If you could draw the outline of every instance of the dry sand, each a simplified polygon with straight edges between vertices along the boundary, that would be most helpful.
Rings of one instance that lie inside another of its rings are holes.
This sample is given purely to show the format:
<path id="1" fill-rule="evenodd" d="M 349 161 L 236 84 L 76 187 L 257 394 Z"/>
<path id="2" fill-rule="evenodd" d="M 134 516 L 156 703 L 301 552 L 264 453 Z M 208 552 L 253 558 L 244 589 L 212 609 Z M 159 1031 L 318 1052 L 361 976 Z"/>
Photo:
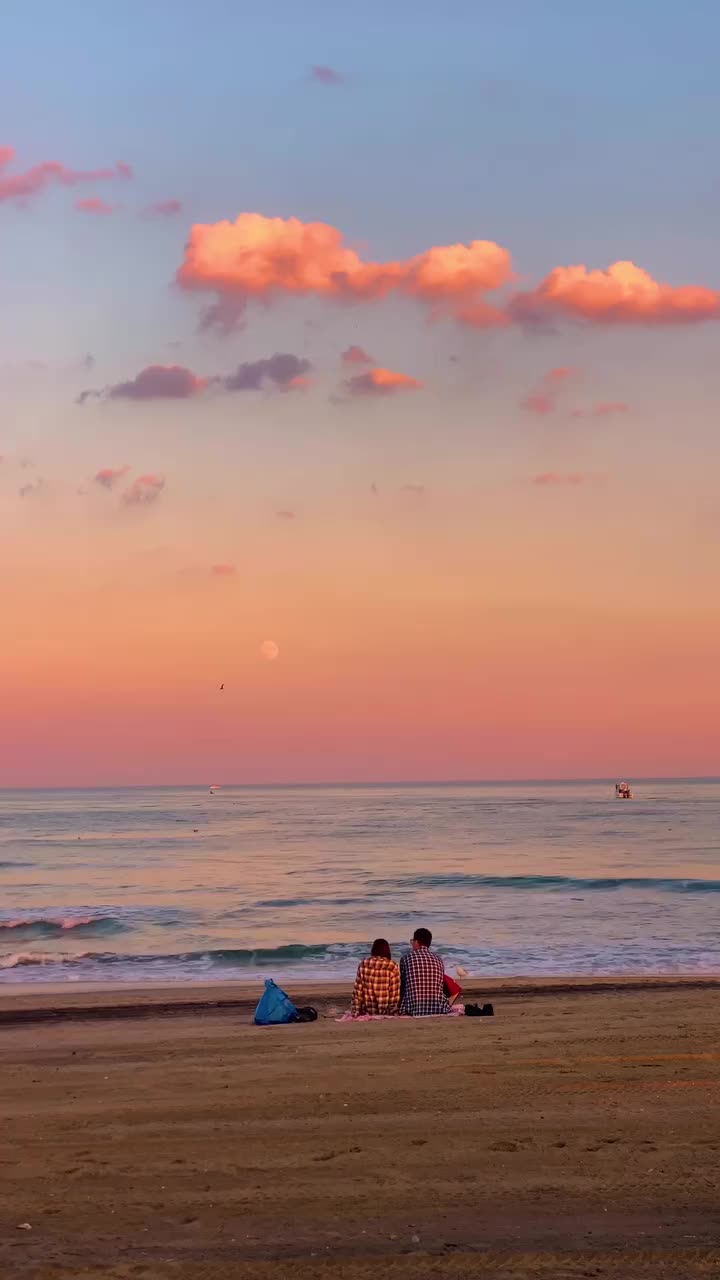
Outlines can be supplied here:
<path id="1" fill-rule="evenodd" d="M 339 1026 L 328 1013 L 347 993 L 305 991 L 326 1013 L 318 1023 L 267 1030 L 250 1026 L 248 993 L 240 992 L 239 1004 L 204 1008 L 204 1002 L 238 1001 L 238 990 L 183 991 L 197 1007 L 166 1016 L 178 993 L 4 993 L 0 1000 L 0 1278 L 33 1280 L 360 1280 L 613 1277 L 614 1279 L 720 1277 L 720 989 L 691 983 L 643 990 L 641 983 L 609 991 L 563 985 L 513 995 L 512 983 L 495 992 L 496 1019 L 403 1020 Z M 19 1020 L 19 1014 L 63 1007 L 67 1015 L 50 1022 Z M 99 1014 L 94 1021 L 79 1016 L 92 1005 Z"/>

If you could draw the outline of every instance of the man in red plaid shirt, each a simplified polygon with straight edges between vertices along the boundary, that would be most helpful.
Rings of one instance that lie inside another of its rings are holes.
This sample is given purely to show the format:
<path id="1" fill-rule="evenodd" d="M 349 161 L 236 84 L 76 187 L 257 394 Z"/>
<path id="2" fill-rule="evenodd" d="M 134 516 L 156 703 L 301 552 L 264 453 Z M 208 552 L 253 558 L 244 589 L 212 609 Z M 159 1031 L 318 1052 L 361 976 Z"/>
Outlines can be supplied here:
<path id="1" fill-rule="evenodd" d="M 412 951 L 401 958 L 400 966 L 401 984 L 401 998 L 400 1013 L 409 1016 L 425 1016 L 449 1013 L 450 1006 L 444 992 L 444 965 L 440 956 L 430 950 L 433 935 L 426 928 L 418 928 L 413 935 Z"/>

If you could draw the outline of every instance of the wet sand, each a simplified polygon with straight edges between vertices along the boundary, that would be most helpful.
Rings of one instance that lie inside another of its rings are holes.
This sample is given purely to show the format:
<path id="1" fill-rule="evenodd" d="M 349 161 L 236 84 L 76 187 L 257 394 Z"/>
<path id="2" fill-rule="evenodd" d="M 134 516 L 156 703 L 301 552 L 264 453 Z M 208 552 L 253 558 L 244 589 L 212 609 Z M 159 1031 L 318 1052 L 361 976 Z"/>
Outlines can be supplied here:
<path id="1" fill-rule="evenodd" d="M 0 1277 L 39 1280 L 278 1280 L 348 1280 L 488 1276 L 510 1280 L 598 1276 L 620 1279 L 720 1277 L 720 987 L 695 983 L 646 986 L 629 982 L 598 990 L 595 984 L 488 984 L 482 988 L 496 1004 L 496 1019 L 446 1019 L 338 1025 L 331 1014 L 345 1005 L 347 989 L 305 987 L 295 993 L 325 1014 L 316 1024 L 263 1030 L 249 1024 L 257 990 L 188 988 L 163 991 L 0 992 L 0 1105 L 4 1122 L 0 1166 Z M 47 1009 L 66 1011 L 51 1021 L 36 1020 Z M 197 1005 L 170 1013 L 177 1000 Z"/>

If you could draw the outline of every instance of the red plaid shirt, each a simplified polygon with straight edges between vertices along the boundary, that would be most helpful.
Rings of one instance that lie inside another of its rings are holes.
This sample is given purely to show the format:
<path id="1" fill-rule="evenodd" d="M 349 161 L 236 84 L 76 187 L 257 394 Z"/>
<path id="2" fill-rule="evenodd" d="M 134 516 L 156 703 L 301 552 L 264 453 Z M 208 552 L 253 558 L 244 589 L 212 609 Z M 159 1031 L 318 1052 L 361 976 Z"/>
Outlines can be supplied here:
<path id="1" fill-rule="evenodd" d="M 402 956 L 400 963 L 401 985 L 401 1013 L 410 1016 L 425 1016 L 448 1013 L 450 1007 L 444 992 L 444 964 L 440 956 L 425 947 L 420 947 Z"/>
<path id="2" fill-rule="evenodd" d="M 400 991 L 400 971 L 397 963 L 380 956 L 371 956 L 360 962 L 352 996 L 351 1012 L 354 1017 L 363 1014 L 380 1015 L 396 1015 L 399 1009 Z"/>

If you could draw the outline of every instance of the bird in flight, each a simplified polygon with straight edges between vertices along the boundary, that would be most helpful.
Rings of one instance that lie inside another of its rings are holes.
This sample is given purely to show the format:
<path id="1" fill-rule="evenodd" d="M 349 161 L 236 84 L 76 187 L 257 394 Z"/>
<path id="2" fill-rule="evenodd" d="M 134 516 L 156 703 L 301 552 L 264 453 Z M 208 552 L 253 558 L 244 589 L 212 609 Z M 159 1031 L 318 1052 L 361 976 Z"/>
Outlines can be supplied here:
<path id="1" fill-rule="evenodd" d="M 222 683 L 220 687 L 220 691 L 223 691 L 224 689 L 224 683 Z"/>

